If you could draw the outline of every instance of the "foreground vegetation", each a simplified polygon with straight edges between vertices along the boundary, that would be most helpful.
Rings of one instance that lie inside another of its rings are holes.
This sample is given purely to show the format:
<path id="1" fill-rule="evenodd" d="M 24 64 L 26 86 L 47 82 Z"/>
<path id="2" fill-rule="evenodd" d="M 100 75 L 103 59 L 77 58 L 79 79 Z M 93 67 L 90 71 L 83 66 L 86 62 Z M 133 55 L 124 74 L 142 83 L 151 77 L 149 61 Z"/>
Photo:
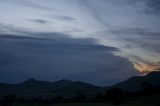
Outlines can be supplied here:
<path id="1" fill-rule="evenodd" d="M 122 106 L 160 106 L 160 96 L 148 96 L 150 97 L 145 98 L 147 97 L 140 97 L 130 98 L 126 98 L 124 102 L 119 104 L 116 104 L 107 102 L 103 103 L 105 102 L 100 103 L 102 102 L 97 103 L 99 102 L 85 102 L 81 103 L 83 102 L 79 103 L 78 102 L 70 103 L 69 102 L 63 103 L 58 102 L 56 103 L 57 102 L 52 103 L 54 102 L 50 103 L 46 102 L 47 101 L 43 102 L 41 100 L 41 104 L 40 102 L 15 102 L 11 104 L 3 104 L 3 105 L 1 104 L 0 106 L 117 106 L 115 105 Z"/>
<path id="2" fill-rule="evenodd" d="M 45 96 L 32 97 L 34 96 L 29 97 L 17 96 L 13 95 L 3 96 L 0 101 L 0 106 L 113 106 L 117 105 L 122 106 L 160 106 L 160 87 L 153 87 L 149 84 L 147 83 L 143 83 L 142 90 L 140 91 L 135 92 L 131 92 L 123 91 L 122 89 L 118 88 L 115 87 L 108 90 L 104 94 L 104 92 L 92 94 L 87 94 L 84 92 L 78 92 L 73 95 L 69 97 L 65 97 L 64 95 L 50 96 L 51 97 Z"/>
<path id="3" fill-rule="evenodd" d="M 160 99 L 160 96 L 154 96 L 149 98 L 153 101 L 151 102 L 146 101 L 146 98 L 145 97 L 135 98 L 130 99 L 126 100 L 127 101 L 123 103 L 118 105 L 119 106 L 160 106 L 160 101 L 159 103 Z M 50 104 L 46 105 L 38 103 L 32 103 L 24 104 L 26 103 L 18 104 L 20 103 L 15 103 L 11 106 L 116 106 L 115 104 L 109 103 L 64 103 Z"/>

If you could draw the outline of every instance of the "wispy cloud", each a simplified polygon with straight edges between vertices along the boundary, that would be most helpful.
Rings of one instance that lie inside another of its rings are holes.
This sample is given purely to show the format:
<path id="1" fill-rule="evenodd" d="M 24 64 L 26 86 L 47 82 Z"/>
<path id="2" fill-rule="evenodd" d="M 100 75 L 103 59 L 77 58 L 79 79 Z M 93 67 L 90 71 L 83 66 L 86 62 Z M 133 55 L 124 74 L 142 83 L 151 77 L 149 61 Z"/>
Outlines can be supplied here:
<path id="1" fill-rule="evenodd" d="M 15 4 L 19 6 L 24 6 L 29 7 L 35 9 L 46 10 L 50 10 L 48 11 L 53 10 L 54 10 L 54 9 L 47 6 L 45 6 L 35 1 L 36 2 L 29 0 L 22 0 L 24 1 L 20 0 L 2 0 L 2 2 L 5 2 Z"/>
<path id="2" fill-rule="evenodd" d="M 86 0 L 79 0 L 80 3 L 87 8 L 89 12 L 92 16 L 92 17 L 96 19 L 96 21 L 98 21 L 103 25 L 106 27 L 109 26 L 109 23 L 101 17 L 98 13 L 97 11 L 96 13 L 97 9 L 95 8 L 91 5 L 90 6 L 90 2 L 89 4 Z M 100 2 L 101 2 L 101 1 L 100 0 Z"/>
<path id="3" fill-rule="evenodd" d="M 76 19 L 70 16 L 52 16 L 54 19 L 67 21 L 72 21 L 76 20 Z"/>
<path id="4" fill-rule="evenodd" d="M 42 24 L 46 24 L 51 22 L 50 21 L 43 19 L 30 19 L 29 21 L 36 23 Z"/>

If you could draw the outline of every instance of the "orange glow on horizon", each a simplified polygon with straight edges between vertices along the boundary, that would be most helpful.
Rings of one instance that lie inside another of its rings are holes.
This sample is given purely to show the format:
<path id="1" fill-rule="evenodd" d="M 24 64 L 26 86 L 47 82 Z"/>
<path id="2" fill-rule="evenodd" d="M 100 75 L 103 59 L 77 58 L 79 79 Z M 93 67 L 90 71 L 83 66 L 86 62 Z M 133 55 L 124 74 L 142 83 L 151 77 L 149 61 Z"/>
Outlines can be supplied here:
<path id="1" fill-rule="evenodd" d="M 158 63 L 152 64 L 138 63 L 134 63 L 134 67 L 139 71 L 144 74 L 146 74 L 153 71 L 158 71 L 160 68 L 160 64 Z"/>

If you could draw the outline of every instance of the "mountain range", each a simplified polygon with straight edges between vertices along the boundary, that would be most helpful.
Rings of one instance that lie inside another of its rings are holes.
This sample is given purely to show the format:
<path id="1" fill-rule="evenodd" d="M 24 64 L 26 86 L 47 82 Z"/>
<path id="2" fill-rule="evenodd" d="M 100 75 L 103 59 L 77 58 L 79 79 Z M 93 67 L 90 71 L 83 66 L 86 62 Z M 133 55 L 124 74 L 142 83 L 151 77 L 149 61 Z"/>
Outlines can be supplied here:
<path id="1" fill-rule="evenodd" d="M 55 82 L 41 81 L 39 81 L 35 79 L 29 79 L 21 83 L 17 84 L 12 84 L 0 83 L 0 95 L 8 95 L 12 94 L 19 95 L 39 95 L 56 94 L 65 94 L 69 93 L 69 94 L 81 91 L 81 92 L 90 93 L 103 92 L 112 87 L 118 87 L 124 90 L 131 91 L 133 92 L 141 89 L 141 84 L 144 82 L 146 82 L 152 85 L 153 86 L 160 86 L 160 72 L 158 71 L 154 72 L 152 72 L 145 76 L 138 76 L 132 77 L 124 81 L 117 84 L 113 85 L 109 87 L 102 87 L 98 86 L 83 82 L 77 81 L 64 80 L 60 80 Z"/>
<path id="2" fill-rule="evenodd" d="M 142 83 L 144 83 L 144 82 L 149 84 L 154 87 L 159 87 L 160 85 L 160 71 L 153 71 L 155 72 L 151 72 L 147 75 L 143 76 L 135 76 L 128 79 L 127 80 L 114 85 L 113 86 L 113 87 L 117 87 L 122 89 L 125 90 L 132 92 L 138 91 L 141 90 Z"/>
<path id="3" fill-rule="evenodd" d="M 35 79 L 29 79 L 21 83 L 17 84 L 10 84 L 0 83 L 0 94 L 3 95 L 7 95 L 11 94 L 18 95 L 38 95 L 55 94 L 64 94 L 69 93 L 69 94 L 81 91 L 82 92 L 95 92 L 102 91 L 103 87 L 96 86 L 88 83 L 77 81 L 64 80 L 60 80 L 55 82 L 41 81 L 39 81 Z"/>

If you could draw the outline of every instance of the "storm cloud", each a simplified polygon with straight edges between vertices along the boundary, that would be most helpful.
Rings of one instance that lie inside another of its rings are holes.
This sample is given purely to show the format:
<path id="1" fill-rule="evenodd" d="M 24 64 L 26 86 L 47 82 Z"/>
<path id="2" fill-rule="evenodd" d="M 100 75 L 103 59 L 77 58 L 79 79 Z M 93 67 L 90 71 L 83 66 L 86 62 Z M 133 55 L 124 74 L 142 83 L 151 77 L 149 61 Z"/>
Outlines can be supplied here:
<path id="1" fill-rule="evenodd" d="M 86 81 L 95 84 L 100 85 L 104 85 L 116 83 L 117 81 L 121 81 L 125 79 L 134 74 L 137 74 L 132 65 L 127 59 L 112 55 L 112 51 L 117 51 L 118 49 L 111 47 L 104 46 L 100 45 L 97 45 L 93 39 L 79 39 L 64 37 L 65 35 L 57 33 L 52 33 L 52 38 L 47 39 L 31 37 L 26 37 L 11 35 L 0 35 L 0 59 L 1 57 L 0 64 L 1 69 L 0 74 L 0 80 L 4 82 L 13 82 L 22 81 L 29 78 L 36 78 L 42 80 L 46 80 L 53 81 L 65 78 L 65 79 L 76 80 Z M 43 34 L 46 35 L 48 34 Z"/>

